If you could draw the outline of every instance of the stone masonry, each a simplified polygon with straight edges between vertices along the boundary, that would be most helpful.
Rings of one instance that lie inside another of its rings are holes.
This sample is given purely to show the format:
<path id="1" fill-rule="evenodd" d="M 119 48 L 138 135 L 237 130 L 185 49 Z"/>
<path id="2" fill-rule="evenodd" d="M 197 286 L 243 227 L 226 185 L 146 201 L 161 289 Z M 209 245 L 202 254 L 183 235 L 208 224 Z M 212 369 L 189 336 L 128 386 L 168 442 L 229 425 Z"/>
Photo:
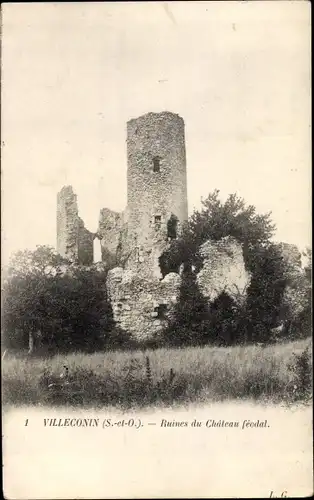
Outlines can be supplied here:
<path id="1" fill-rule="evenodd" d="M 168 225 L 171 217 L 176 220 L 173 237 L 179 234 L 180 226 L 188 217 L 187 190 L 186 161 L 184 122 L 180 116 L 169 112 L 162 113 L 149 113 L 136 119 L 130 120 L 127 124 L 127 156 L 128 168 L 127 173 L 128 239 L 128 247 L 133 250 L 128 261 L 127 268 L 134 270 L 144 276 L 151 275 L 161 278 L 158 259 L 164 250 L 170 237 Z"/>
<path id="2" fill-rule="evenodd" d="M 103 265 L 110 266 L 106 286 L 116 323 L 138 340 L 153 339 L 168 324 L 179 296 L 181 274 L 171 273 L 162 278 L 159 263 L 159 257 L 172 240 L 179 236 L 182 226 L 188 217 L 186 159 L 184 121 L 179 115 L 168 112 L 156 113 L 148 113 L 127 123 L 127 206 L 124 212 L 118 213 L 106 208 L 101 209 L 97 233 L 93 234 L 87 229 L 78 214 L 77 199 L 71 186 L 64 186 L 58 194 L 57 207 L 57 249 L 60 254 L 80 264 L 89 265 L 93 262 L 93 240 L 97 237 L 100 241 Z M 237 300 L 245 300 L 246 290 L 250 277 L 245 270 L 241 246 L 232 238 L 226 238 L 218 242 L 206 241 L 199 250 L 203 258 L 203 267 L 197 277 L 201 291 L 211 302 L 224 291 Z"/>
<path id="3" fill-rule="evenodd" d="M 77 197 L 73 191 L 72 186 L 64 186 L 58 194 L 57 199 L 57 250 L 59 254 L 74 262 L 78 262 L 84 265 L 90 265 L 93 261 L 93 243 L 94 235 L 86 229 L 83 222 L 78 213 Z"/>
<path id="4" fill-rule="evenodd" d="M 281 242 L 276 245 L 280 253 L 284 263 L 285 273 L 285 278 L 287 281 L 283 297 L 282 308 L 282 319 L 294 319 L 304 310 L 308 302 L 308 296 L 311 287 L 309 282 L 302 267 L 301 253 L 296 245 Z"/>
<path id="5" fill-rule="evenodd" d="M 173 307 L 178 297 L 181 280 L 180 275 L 172 273 L 163 279 L 159 266 L 159 258 L 171 240 L 179 235 L 183 223 L 188 217 L 186 161 L 184 122 L 179 115 L 168 112 L 148 113 L 127 123 L 127 206 L 125 211 L 121 213 L 115 212 L 108 208 L 101 208 L 97 233 L 94 234 L 87 230 L 78 214 L 77 198 L 71 186 L 64 186 L 58 194 L 57 207 L 57 249 L 60 254 L 79 264 L 90 265 L 93 261 L 93 241 L 95 237 L 100 240 L 102 261 L 110 267 L 117 265 L 108 275 L 107 288 L 116 322 L 140 340 L 157 334 L 170 318 Z"/>
<path id="6" fill-rule="evenodd" d="M 100 212 L 98 230 L 97 235 L 100 240 L 101 247 L 102 261 L 106 262 L 110 265 L 113 263 L 121 263 L 124 257 L 123 250 L 127 250 L 126 249 L 127 224 L 125 220 L 125 212 L 119 213 L 107 208 L 103 208 Z"/>
<path id="7" fill-rule="evenodd" d="M 144 341 L 150 339 L 155 338 L 165 325 L 166 326 L 174 311 L 174 307 L 178 299 L 181 281 L 181 277 L 175 273 L 170 273 L 162 280 L 153 277 L 147 278 L 143 278 L 133 271 L 123 269 L 119 267 L 109 270 L 107 281 L 107 287 L 109 299 L 112 305 L 114 318 L 116 322 L 120 327 L 129 332 L 139 341 Z"/>
<path id="8" fill-rule="evenodd" d="M 225 237 L 218 241 L 213 241 L 209 240 L 202 244 L 199 252 L 203 260 L 203 266 L 197 276 L 197 280 L 200 290 L 207 299 L 212 302 L 223 292 L 227 293 L 237 304 L 245 303 L 247 290 L 250 283 L 251 275 L 246 271 L 242 248 L 235 238 L 231 237 Z"/>

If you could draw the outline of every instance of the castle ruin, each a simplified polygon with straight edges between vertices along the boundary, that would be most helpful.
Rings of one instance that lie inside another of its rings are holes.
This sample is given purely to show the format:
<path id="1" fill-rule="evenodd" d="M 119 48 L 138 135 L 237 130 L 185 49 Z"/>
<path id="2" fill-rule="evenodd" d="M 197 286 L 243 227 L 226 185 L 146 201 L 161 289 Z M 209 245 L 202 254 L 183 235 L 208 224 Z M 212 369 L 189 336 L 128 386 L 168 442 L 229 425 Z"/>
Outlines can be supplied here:
<path id="1" fill-rule="evenodd" d="M 78 214 L 77 200 L 71 186 L 64 186 L 58 194 L 57 203 L 57 252 L 72 261 L 84 265 L 91 265 L 93 261 L 93 244 L 95 237 L 100 240 L 102 261 L 110 266 L 106 285 L 116 323 L 139 340 L 146 340 L 157 335 L 167 323 L 171 316 L 179 296 L 181 277 L 179 273 L 171 273 L 163 278 L 159 264 L 159 258 L 171 241 L 179 236 L 183 224 L 188 218 L 187 182 L 185 136 L 185 127 L 183 119 L 179 115 L 169 112 L 149 113 L 127 122 L 127 207 L 122 214 L 103 207 L 100 212 L 98 229 L 95 234 L 87 230 Z M 238 290 L 244 294 L 250 277 L 244 270 L 242 248 L 233 238 L 221 242 L 218 250 L 213 245 L 209 253 L 215 266 L 218 282 L 211 278 L 211 284 L 215 289 L 216 296 L 226 288 L 226 281 L 232 275 Z M 203 272 L 199 279 L 202 286 L 206 291 L 206 276 Z M 232 268 L 238 268 L 242 269 L 237 273 L 231 273 Z M 219 251 L 219 259 L 214 258 L 216 250 Z M 210 267 L 206 266 L 206 273 L 210 275 Z"/>

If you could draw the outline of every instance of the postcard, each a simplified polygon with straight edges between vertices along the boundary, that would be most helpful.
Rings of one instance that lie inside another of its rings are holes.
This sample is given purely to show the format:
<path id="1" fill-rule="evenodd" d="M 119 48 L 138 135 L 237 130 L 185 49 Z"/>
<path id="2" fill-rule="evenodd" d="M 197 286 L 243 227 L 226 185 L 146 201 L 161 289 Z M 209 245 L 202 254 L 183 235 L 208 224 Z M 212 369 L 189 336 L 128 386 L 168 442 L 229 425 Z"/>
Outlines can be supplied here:
<path id="1" fill-rule="evenodd" d="M 3 494 L 7 500 L 164 498 L 282 498 L 310 496 L 313 492 L 312 413 L 312 267 L 311 224 L 310 5 L 307 1 L 140 2 L 4 3 L 2 7 L 2 264 L 2 350 Z"/>

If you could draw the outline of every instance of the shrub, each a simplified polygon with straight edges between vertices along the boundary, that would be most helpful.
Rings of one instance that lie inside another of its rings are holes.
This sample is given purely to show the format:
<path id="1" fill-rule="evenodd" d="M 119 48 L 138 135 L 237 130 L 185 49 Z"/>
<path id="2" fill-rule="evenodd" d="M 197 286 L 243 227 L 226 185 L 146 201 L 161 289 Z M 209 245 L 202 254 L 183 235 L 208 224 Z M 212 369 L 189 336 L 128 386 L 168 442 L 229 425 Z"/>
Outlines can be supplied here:
<path id="1" fill-rule="evenodd" d="M 290 391 L 290 397 L 294 400 L 307 401 L 311 398 L 312 390 L 312 371 L 310 349 L 308 345 L 301 353 L 297 354 L 293 354 L 293 359 L 288 367 L 294 375 L 293 382 L 289 387 Z"/>
<path id="2" fill-rule="evenodd" d="M 113 331 L 114 324 L 111 306 L 107 297 L 105 284 L 107 273 L 106 269 L 100 270 L 93 266 L 87 267 L 71 264 L 53 251 L 50 247 L 38 247 L 34 252 L 26 251 L 17 253 L 12 259 L 3 287 L 3 343 L 6 347 L 24 349 L 30 346 L 31 351 L 43 346 L 58 351 L 84 350 L 89 352 L 100 349 L 111 344 L 119 345 L 128 339 L 124 332 Z"/>

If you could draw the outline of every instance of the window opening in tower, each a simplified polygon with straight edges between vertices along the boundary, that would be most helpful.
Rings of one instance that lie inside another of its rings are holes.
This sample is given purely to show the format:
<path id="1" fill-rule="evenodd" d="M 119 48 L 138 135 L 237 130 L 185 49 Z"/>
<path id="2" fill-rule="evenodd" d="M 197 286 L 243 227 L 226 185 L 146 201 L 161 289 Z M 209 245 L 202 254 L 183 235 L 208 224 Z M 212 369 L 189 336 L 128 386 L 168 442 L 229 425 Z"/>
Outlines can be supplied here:
<path id="1" fill-rule="evenodd" d="M 160 172 L 160 158 L 158 157 L 154 157 L 153 160 L 153 172 Z"/>
<path id="2" fill-rule="evenodd" d="M 155 228 L 157 230 L 161 228 L 161 217 L 160 215 L 156 215 L 154 218 Z"/>
<path id="3" fill-rule="evenodd" d="M 166 315 L 168 309 L 167 304 L 159 304 L 158 306 L 154 308 L 154 312 L 158 314 L 157 315 L 156 317 L 160 319 L 163 319 L 167 316 Z"/>

